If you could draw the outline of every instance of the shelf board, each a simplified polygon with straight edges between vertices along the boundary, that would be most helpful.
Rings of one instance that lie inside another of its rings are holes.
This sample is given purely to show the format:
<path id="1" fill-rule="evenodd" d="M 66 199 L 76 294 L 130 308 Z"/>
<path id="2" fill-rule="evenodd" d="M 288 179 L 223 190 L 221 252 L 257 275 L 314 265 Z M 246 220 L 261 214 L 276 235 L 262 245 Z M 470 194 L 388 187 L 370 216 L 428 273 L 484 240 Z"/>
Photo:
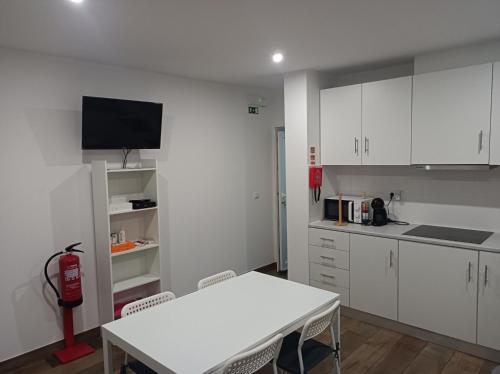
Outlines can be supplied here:
<path id="1" fill-rule="evenodd" d="M 157 210 L 158 207 L 157 206 L 155 207 L 146 208 L 140 209 L 130 209 L 117 211 L 109 212 L 109 214 L 110 216 L 122 214 L 132 213 L 146 211 Z"/>
<path id="2" fill-rule="evenodd" d="M 109 169 L 108 168 L 107 173 L 119 173 L 136 172 L 155 171 L 156 171 L 156 168 L 127 168 L 125 169 Z"/>
<path id="3" fill-rule="evenodd" d="M 116 257 L 125 255 L 139 252 L 151 249 L 158 248 L 159 246 L 158 242 L 153 244 L 149 244 L 141 246 L 136 246 L 135 248 L 119 252 L 113 253 L 111 253 L 111 257 Z"/>
<path id="4" fill-rule="evenodd" d="M 146 274 L 138 276 L 132 278 L 117 282 L 113 284 L 113 294 L 117 293 L 137 287 L 155 282 L 160 281 L 160 277 L 155 275 L 149 274 Z"/>

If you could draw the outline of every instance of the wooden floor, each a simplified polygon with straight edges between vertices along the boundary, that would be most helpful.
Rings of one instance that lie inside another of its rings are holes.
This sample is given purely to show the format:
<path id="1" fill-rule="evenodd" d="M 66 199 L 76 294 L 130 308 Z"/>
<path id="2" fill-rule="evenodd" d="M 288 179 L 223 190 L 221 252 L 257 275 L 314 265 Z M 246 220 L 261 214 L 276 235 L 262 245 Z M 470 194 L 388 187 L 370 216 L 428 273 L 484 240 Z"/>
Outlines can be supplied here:
<path id="1" fill-rule="evenodd" d="M 342 374 L 360 374 L 365 373 L 376 374 L 413 374 L 417 373 L 426 374 L 489 374 L 497 364 L 444 347 L 347 317 L 341 317 L 341 342 Z M 59 365 L 51 355 L 50 350 L 42 349 L 0 364 L 0 373 L 25 373 L 36 374 L 40 373 L 57 374 L 92 374 L 103 373 L 101 342 L 97 332 L 86 337 L 87 341 L 97 349 L 95 353 L 80 360 L 66 365 Z M 328 373 L 332 372 L 332 360 L 326 360 L 313 370 L 312 374 Z M 114 366 L 118 374 L 120 364 L 123 359 L 123 353 L 114 348 Z M 272 370 L 266 367 L 258 373 L 265 374 L 271 374 Z M 328 334 L 324 333 L 318 339 L 327 342 L 329 338 Z"/>
<path id="2" fill-rule="evenodd" d="M 342 374 L 359 374 L 363 373 L 378 374 L 396 374 L 400 373 L 411 374 L 419 373 L 424 374 L 489 374 L 496 364 L 492 362 L 484 360 L 437 345 L 346 317 L 341 317 L 342 369 Z M 97 374 L 103 372 L 102 353 L 99 336 L 92 336 L 88 341 L 97 348 L 96 353 L 66 365 L 58 365 L 48 352 L 31 353 L 5 363 L 0 363 L 0 373 L 25 373 L 36 374 L 40 373 L 55 374 Z M 332 360 L 326 360 L 311 372 L 312 374 L 332 373 Z M 123 358 L 123 353 L 114 348 L 114 364 L 117 373 Z M 326 343 L 329 338 L 329 334 L 323 334 L 318 338 Z M 272 374 L 272 369 L 265 368 L 258 373 L 265 374 Z"/>

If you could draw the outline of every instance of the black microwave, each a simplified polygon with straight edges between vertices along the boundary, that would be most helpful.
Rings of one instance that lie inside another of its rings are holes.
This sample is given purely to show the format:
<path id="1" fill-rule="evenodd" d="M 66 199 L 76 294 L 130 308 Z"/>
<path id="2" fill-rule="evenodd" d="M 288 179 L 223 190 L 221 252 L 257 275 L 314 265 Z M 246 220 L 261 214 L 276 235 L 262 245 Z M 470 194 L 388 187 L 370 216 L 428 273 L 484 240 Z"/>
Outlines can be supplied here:
<path id="1" fill-rule="evenodd" d="M 324 198 L 324 219 L 329 220 L 333 220 L 338 221 L 340 217 L 339 216 L 339 203 L 338 199 L 328 198 Z M 347 222 L 349 218 L 349 200 L 342 200 L 342 220 Z"/>

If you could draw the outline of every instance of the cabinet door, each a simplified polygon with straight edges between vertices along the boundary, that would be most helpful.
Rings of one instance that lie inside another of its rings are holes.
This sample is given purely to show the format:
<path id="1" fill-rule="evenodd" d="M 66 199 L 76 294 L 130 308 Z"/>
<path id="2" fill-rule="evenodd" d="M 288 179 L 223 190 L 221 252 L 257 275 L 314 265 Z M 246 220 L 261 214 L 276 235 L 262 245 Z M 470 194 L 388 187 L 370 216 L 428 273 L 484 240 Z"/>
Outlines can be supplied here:
<path id="1" fill-rule="evenodd" d="M 383 317 L 396 320 L 397 318 L 397 284 L 398 240 L 351 234 L 350 261 L 350 307 Z"/>
<path id="2" fill-rule="evenodd" d="M 403 77 L 394 79 L 362 84 L 362 164 L 367 165 L 409 165 L 411 152 L 411 115 L 412 77 Z"/>
<path id="3" fill-rule="evenodd" d="M 471 250 L 409 242 L 399 241 L 399 321 L 411 325 L 466 341 L 475 343 L 476 337 L 478 252 Z"/>
<path id="4" fill-rule="evenodd" d="M 491 141 L 490 160 L 490 164 L 495 165 L 500 165 L 500 62 L 496 62 L 494 65 L 493 74 L 493 88 L 492 92 L 493 96 L 492 101 L 491 132 Z"/>
<path id="5" fill-rule="evenodd" d="M 479 278 L 478 313 L 478 326 L 477 343 L 481 345 L 500 350 L 500 320 L 499 316 L 500 310 L 500 254 L 496 253 L 482 252 L 480 254 Z"/>
<path id="6" fill-rule="evenodd" d="M 324 90 L 320 91 L 320 118 L 321 140 L 321 160 L 323 165 L 361 165 L 361 84 L 356 85 L 341 87 Z"/>
<path id="7" fill-rule="evenodd" d="M 462 68 L 415 75 L 413 83 L 412 142 L 412 164 L 489 164 L 489 144 L 492 74 L 492 64 L 485 64 Z"/>

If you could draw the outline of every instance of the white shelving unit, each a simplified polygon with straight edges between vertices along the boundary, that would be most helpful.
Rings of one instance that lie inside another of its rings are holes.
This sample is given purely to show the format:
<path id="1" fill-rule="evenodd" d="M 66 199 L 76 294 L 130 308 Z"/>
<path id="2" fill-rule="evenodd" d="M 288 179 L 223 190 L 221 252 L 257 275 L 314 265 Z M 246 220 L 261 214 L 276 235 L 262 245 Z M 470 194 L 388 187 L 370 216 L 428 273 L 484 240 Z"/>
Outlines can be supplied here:
<path id="1" fill-rule="evenodd" d="M 100 322 L 105 323 L 114 320 L 114 304 L 147 296 L 160 292 L 162 288 L 160 252 L 161 248 L 159 218 L 158 180 L 157 175 L 156 160 L 142 160 L 142 168 L 128 169 L 108 169 L 107 161 L 92 161 L 92 179 L 98 286 Z M 157 207 L 134 210 L 109 211 L 110 199 L 115 196 L 123 197 L 127 200 L 147 198 L 157 202 Z M 141 239 L 149 239 L 154 243 L 115 253 L 111 252 L 110 233 L 118 233 L 123 227 L 127 240 L 134 241 Z"/>

